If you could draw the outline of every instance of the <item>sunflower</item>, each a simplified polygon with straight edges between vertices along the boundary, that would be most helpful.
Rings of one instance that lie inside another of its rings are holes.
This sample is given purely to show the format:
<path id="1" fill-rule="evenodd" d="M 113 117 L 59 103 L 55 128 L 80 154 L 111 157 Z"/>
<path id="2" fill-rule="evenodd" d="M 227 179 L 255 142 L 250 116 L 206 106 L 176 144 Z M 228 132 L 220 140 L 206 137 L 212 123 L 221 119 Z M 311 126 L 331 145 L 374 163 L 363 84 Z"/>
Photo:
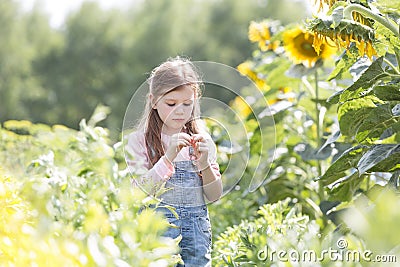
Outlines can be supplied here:
<path id="1" fill-rule="evenodd" d="M 322 44 L 326 43 L 330 40 L 331 42 L 335 42 L 338 47 L 344 47 L 348 48 L 353 42 L 358 49 L 360 57 L 361 56 L 367 55 L 370 59 L 372 56 L 377 54 L 373 46 L 373 42 L 375 38 L 373 30 L 369 27 L 357 22 L 349 20 L 343 19 L 340 22 L 336 27 L 328 27 L 327 20 L 323 21 L 319 19 L 315 19 L 308 27 L 310 31 L 313 31 L 315 35 L 313 45 L 317 51 L 322 49 Z"/>
<path id="2" fill-rule="evenodd" d="M 272 43 L 270 42 L 271 36 L 271 34 L 269 25 L 267 21 L 258 22 L 252 21 L 249 26 L 248 35 L 248 37 L 251 42 L 258 42 L 258 46 L 262 51 L 266 51 L 271 49 L 275 49 L 278 45 L 277 41 Z"/>
<path id="3" fill-rule="evenodd" d="M 247 118 L 252 112 L 251 108 L 247 102 L 240 96 L 237 96 L 230 104 L 231 107 L 237 112 L 239 116 L 243 119 Z"/>
<path id="4" fill-rule="evenodd" d="M 296 64 L 301 63 L 307 63 L 308 67 L 313 66 L 318 59 L 323 59 L 328 58 L 336 52 L 336 47 L 330 45 L 322 39 L 317 49 L 313 46 L 314 42 L 314 34 L 298 27 L 293 29 L 285 31 L 283 34 L 284 47 L 288 55 Z"/>
<path id="5" fill-rule="evenodd" d="M 269 89 L 268 85 L 266 84 L 264 79 L 259 78 L 259 77 L 255 71 L 253 71 L 253 65 L 251 61 L 246 61 L 237 66 L 237 70 L 244 76 L 246 76 L 253 81 L 256 85 L 261 91 L 265 91 Z"/>

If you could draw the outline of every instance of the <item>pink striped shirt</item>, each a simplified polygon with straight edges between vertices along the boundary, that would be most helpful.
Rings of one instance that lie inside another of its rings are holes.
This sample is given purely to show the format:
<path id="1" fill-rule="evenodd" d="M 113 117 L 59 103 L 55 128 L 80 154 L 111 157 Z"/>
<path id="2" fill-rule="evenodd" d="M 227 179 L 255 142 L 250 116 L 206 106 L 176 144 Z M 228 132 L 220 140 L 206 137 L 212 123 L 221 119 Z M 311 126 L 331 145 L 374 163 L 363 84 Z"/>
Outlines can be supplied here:
<path id="1" fill-rule="evenodd" d="M 149 162 L 145 140 L 145 136 L 143 131 L 132 132 L 128 137 L 128 141 L 126 151 L 128 155 L 127 159 L 127 163 L 130 171 L 140 176 L 144 176 L 150 178 L 155 183 L 166 181 L 172 176 L 175 171 L 174 166 L 165 162 L 165 161 L 162 157 L 151 169 L 151 163 Z M 210 167 L 219 179 L 221 176 L 218 163 L 216 161 L 216 147 L 210 136 L 207 133 L 206 140 L 210 145 L 209 158 Z M 190 160 L 189 151 L 189 147 L 183 147 L 174 160 L 174 162 L 181 161 L 186 161 Z M 162 133 L 161 138 L 165 150 L 167 150 L 171 136 Z"/>

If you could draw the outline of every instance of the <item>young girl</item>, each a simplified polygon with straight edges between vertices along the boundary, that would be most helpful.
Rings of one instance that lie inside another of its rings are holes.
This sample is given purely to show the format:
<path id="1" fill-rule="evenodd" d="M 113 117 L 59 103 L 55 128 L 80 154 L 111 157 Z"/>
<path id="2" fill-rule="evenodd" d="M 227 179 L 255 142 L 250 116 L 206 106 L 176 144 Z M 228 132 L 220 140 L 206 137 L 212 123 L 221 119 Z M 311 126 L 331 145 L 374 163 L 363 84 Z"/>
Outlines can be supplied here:
<path id="1" fill-rule="evenodd" d="M 211 138 L 202 127 L 199 102 L 200 94 L 200 79 L 193 65 L 189 60 L 178 57 L 168 60 L 153 70 L 149 79 L 149 90 L 145 110 L 137 131 L 128 136 L 127 151 L 133 156 L 133 160 L 126 160 L 133 171 L 145 168 L 146 172 L 137 183 L 158 184 L 166 182 L 165 187 L 170 189 L 160 196 L 162 202 L 173 207 L 178 215 L 178 219 L 168 208 L 156 208 L 163 212 L 170 223 L 179 227 L 170 227 L 164 235 L 175 238 L 181 235 L 180 247 L 182 259 L 186 267 L 191 266 L 197 267 L 206 266 L 211 266 L 211 227 L 204 195 L 209 202 L 217 201 L 222 196 L 222 188 L 221 177 L 216 159 L 215 146 Z"/>

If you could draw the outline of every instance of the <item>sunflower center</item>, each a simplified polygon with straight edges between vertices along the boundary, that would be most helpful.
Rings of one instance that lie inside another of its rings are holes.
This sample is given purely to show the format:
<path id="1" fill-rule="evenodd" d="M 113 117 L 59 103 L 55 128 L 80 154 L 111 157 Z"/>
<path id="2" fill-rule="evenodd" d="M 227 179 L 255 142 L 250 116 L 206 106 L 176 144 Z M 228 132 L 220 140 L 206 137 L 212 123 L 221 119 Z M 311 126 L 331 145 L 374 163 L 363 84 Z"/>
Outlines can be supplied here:
<path id="1" fill-rule="evenodd" d="M 303 50 L 311 50 L 309 51 L 313 50 L 314 50 L 314 49 L 310 43 L 302 43 L 301 46 Z"/>
<path id="2" fill-rule="evenodd" d="M 318 56 L 315 50 L 312 45 L 313 40 L 311 39 L 313 38 L 308 38 L 306 39 L 304 34 L 301 34 L 296 37 L 294 41 L 296 45 L 298 48 L 298 52 L 304 56 L 307 57 L 313 58 Z"/>

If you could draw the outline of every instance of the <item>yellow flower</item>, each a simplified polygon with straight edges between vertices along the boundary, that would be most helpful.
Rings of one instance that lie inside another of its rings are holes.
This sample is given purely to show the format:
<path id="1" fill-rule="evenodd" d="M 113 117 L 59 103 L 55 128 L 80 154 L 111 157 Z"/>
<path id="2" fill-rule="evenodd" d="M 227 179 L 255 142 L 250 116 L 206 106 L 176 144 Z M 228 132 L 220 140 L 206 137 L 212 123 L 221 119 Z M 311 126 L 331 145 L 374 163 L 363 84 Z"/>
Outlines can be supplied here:
<path id="1" fill-rule="evenodd" d="M 301 63 L 307 63 L 308 67 L 310 67 L 319 59 L 323 59 L 328 58 L 336 52 L 336 48 L 331 46 L 324 40 L 319 40 L 318 46 L 314 46 L 314 34 L 298 27 L 287 31 L 283 35 L 284 47 L 288 55 L 296 64 Z"/>
<path id="2" fill-rule="evenodd" d="M 260 22 L 256 22 L 252 21 L 249 26 L 248 35 L 249 40 L 252 42 L 258 42 L 258 44 L 259 48 L 263 51 L 264 51 L 277 48 L 277 42 L 270 43 L 271 35 L 268 22 L 266 21 Z"/>
<path id="3" fill-rule="evenodd" d="M 241 96 L 237 96 L 231 103 L 230 105 L 238 114 L 242 119 L 247 117 L 252 112 L 251 108 L 247 103 Z"/>
<path id="4" fill-rule="evenodd" d="M 245 61 L 237 66 L 237 70 L 244 76 L 248 76 L 249 78 L 253 80 L 256 76 L 256 74 L 252 69 L 252 63 L 249 61 Z"/>
<path id="5" fill-rule="evenodd" d="M 309 29 L 314 32 L 315 36 L 314 40 L 313 45 L 317 51 L 322 48 L 321 44 L 326 43 L 329 41 L 335 43 L 339 48 L 344 47 L 348 48 L 353 42 L 358 49 L 360 57 L 361 56 L 367 55 L 370 59 L 372 56 L 377 54 L 373 46 L 374 36 L 373 30 L 369 27 L 357 22 L 343 19 L 335 28 L 329 27 L 326 26 L 326 20 L 324 23 L 321 19 L 317 19 L 311 23 Z"/>
<path id="6" fill-rule="evenodd" d="M 258 77 L 257 73 L 252 69 L 253 66 L 251 61 L 246 61 L 237 66 L 237 70 L 244 76 L 246 76 L 253 81 L 256 85 L 261 91 L 265 91 L 269 89 L 264 80 Z"/>

